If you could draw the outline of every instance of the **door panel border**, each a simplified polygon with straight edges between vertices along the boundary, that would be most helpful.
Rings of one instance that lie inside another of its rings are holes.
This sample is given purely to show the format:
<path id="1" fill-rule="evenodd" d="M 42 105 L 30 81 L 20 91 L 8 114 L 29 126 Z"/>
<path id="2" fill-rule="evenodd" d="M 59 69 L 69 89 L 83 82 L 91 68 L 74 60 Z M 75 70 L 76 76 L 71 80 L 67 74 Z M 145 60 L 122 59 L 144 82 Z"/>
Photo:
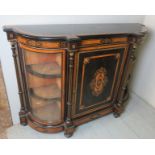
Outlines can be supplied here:
<path id="1" fill-rule="evenodd" d="M 106 54 L 99 56 L 93 56 L 88 58 L 93 59 L 95 59 L 103 57 L 114 56 L 118 59 L 115 72 L 114 75 L 114 79 L 115 79 L 116 79 L 116 75 L 118 70 L 118 66 L 120 62 L 120 59 L 117 58 L 120 58 L 120 53 L 112 53 L 110 54 Z M 79 103 L 80 107 L 79 109 L 83 109 L 83 105 L 84 105 L 82 101 L 83 97 L 83 86 L 84 78 L 85 66 L 83 63 L 82 69 L 83 67 L 82 72 L 82 80 L 81 85 L 80 89 L 81 87 L 80 94 L 80 105 Z M 112 90 L 111 88 L 110 96 L 106 97 L 108 98 L 102 101 L 103 102 L 95 103 L 97 104 L 101 104 L 105 102 L 106 101 L 110 101 L 112 96 L 113 91 L 115 82 L 116 81 L 114 80 L 112 85 Z M 85 107 L 85 109 L 88 108 L 95 106 L 96 105 L 92 105 Z"/>
<path id="2" fill-rule="evenodd" d="M 110 50 L 120 49 L 124 48 L 122 60 L 123 61 L 119 63 L 121 63 L 120 70 L 118 74 L 118 79 L 119 79 L 116 83 L 114 79 L 114 82 L 115 88 L 114 86 L 112 94 L 115 96 L 112 99 L 111 97 L 111 101 L 112 103 L 115 99 L 115 97 L 117 94 L 113 92 L 116 91 L 116 93 L 119 88 L 119 84 L 121 80 L 124 66 L 125 66 L 126 59 L 127 57 L 128 49 L 129 45 L 127 44 L 119 44 L 121 45 L 102 46 L 102 48 L 98 47 L 96 51 L 95 48 L 96 50 L 95 46 L 94 49 L 89 50 L 89 47 L 88 49 L 86 48 L 88 50 L 84 50 L 84 47 L 83 49 L 82 47 L 83 51 L 78 52 L 75 54 L 74 71 L 74 75 L 73 77 L 74 81 L 73 88 L 72 105 L 72 118 L 76 118 L 90 113 L 107 107 L 110 105 L 108 104 L 103 104 L 103 105 L 93 109 L 76 114 L 76 106 L 77 102 L 76 104 L 77 90 L 78 73 L 79 65 L 79 55 L 82 53 L 94 52 Z M 80 94 L 82 93 L 80 90 Z M 105 55 L 107 55 L 106 53 Z M 104 103 L 103 101 L 102 103 Z M 81 98 L 81 95 L 80 96 Z"/>

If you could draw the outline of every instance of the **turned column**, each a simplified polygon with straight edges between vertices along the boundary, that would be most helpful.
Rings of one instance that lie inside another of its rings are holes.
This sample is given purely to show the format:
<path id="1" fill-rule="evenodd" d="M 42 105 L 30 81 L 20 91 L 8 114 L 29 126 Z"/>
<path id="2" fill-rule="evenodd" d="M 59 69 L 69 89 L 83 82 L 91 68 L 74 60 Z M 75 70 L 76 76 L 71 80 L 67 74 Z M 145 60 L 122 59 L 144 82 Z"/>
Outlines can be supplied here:
<path id="1" fill-rule="evenodd" d="M 73 88 L 73 82 L 74 78 L 73 80 L 74 66 L 74 60 L 75 54 L 78 50 L 78 40 L 75 39 L 75 40 L 72 41 L 72 40 L 68 42 L 68 46 L 67 53 L 69 62 L 68 67 L 68 81 L 69 81 L 68 85 L 68 89 L 67 104 L 67 114 L 64 127 L 65 127 L 65 133 L 64 133 L 66 137 L 71 137 L 75 129 L 75 126 L 73 125 L 71 116 L 72 110 L 72 106 L 73 102 L 72 104 Z"/>
<path id="2" fill-rule="evenodd" d="M 131 76 L 131 75 L 135 61 L 136 61 L 136 58 L 135 53 L 138 46 L 144 39 L 144 36 L 143 36 L 139 38 L 137 38 L 133 37 L 129 38 L 129 51 L 128 56 L 129 54 L 128 59 L 126 65 L 124 74 L 120 90 L 120 94 L 119 92 L 116 103 L 115 102 L 113 111 L 114 117 L 119 117 L 122 112 L 123 112 L 124 108 L 124 103 L 127 99 L 129 95 L 128 90 L 128 86 Z"/>
<path id="3" fill-rule="evenodd" d="M 8 40 L 10 41 L 11 45 L 12 53 L 14 60 L 16 74 L 18 86 L 18 92 L 20 100 L 20 105 L 21 105 L 19 114 L 20 118 L 20 124 L 25 126 L 26 124 L 27 126 L 27 111 L 26 104 L 25 93 L 23 83 L 22 74 L 22 70 L 21 65 L 19 59 L 20 59 L 19 56 L 18 44 L 16 40 L 14 35 L 11 33 L 9 34 L 8 35 Z"/>

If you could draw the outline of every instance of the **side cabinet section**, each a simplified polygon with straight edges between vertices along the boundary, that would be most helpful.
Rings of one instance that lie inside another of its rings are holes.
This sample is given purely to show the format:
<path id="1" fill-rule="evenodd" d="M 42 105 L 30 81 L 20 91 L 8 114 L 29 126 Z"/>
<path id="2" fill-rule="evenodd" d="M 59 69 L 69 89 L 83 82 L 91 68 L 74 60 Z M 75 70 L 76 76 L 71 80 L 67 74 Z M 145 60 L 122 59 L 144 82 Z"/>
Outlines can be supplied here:
<path id="1" fill-rule="evenodd" d="M 30 108 L 28 108 L 27 119 L 29 125 L 39 131 L 52 133 L 53 132 L 58 132 L 63 130 L 63 125 L 65 117 L 64 111 L 66 99 L 65 94 L 66 69 L 66 50 L 61 48 L 50 48 L 58 43 L 54 42 L 49 42 L 33 41 L 25 40 L 25 38 L 18 38 L 19 49 L 21 57 L 20 61 L 23 67 L 23 73 L 22 75 L 25 80 L 26 86 L 25 92 L 26 92 L 28 99 L 25 104 Z M 34 47 L 39 44 L 37 42 L 41 43 L 38 45 L 46 45 L 42 48 L 40 47 Z"/>

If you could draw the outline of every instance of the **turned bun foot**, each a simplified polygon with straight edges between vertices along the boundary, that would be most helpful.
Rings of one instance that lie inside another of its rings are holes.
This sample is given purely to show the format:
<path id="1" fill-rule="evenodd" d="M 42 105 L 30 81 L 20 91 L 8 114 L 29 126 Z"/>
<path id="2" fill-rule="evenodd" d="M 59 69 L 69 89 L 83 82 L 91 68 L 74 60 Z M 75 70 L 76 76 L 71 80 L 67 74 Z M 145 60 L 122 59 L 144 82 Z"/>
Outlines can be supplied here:
<path id="1" fill-rule="evenodd" d="M 113 116 L 116 118 L 120 117 L 120 113 L 114 112 L 113 111 Z"/>
<path id="2" fill-rule="evenodd" d="M 25 126 L 29 123 L 27 123 L 27 119 L 26 112 L 20 111 L 22 112 L 19 112 L 20 123 L 21 125 Z"/>
<path id="3" fill-rule="evenodd" d="M 67 139 L 68 138 L 72 137 L 73 133 L 64 133 L 64 135 Z"/>
<path id="4" fill-rule="evenodd" d="M 75 126 L 71 125 L 72 126 L 65 126 L 64 134 L 66 138 L 70 138 L 73 134 L 75 130 Z"/>

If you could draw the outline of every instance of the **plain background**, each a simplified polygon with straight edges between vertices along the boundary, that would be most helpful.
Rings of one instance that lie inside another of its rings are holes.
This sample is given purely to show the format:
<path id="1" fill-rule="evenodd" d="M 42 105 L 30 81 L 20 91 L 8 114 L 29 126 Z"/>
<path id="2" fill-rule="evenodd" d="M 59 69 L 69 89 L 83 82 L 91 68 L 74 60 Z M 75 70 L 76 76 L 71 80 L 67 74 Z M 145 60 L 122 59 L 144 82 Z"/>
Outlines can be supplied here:
<path id="1" fill-rule="evenodd" d="M 133 78 L 131 82 L 131 90 L 141 98 L 151 105 L 155 107 L 155 94 L 154 96 L 155 89 L 154 84 L 155 86 L 155 72 L 152 70 L 155 65 L 154 57 L 155 57 L 154 47 L 155 37 L 155 16 L 134 15 L 128 16 L 130 15 L 122 16 L 124 15 L 110 16 L 96 16 L 98 15 L 92 16 L 54 16 L 51 15 L 47 16 L 0 16 L 0 28 L 0 60 L 1 60 L 4 77 L 7 92 L 12 115 L 13 123 L 15 124 L 19 123 L 18 113 L 20 109 L 20 104 L 18 95 L 18 91 L 15 72 L 11 49 L 6 37 L 6 34 L 3 32 L 2 27 L 3 25 L 26 24 L 47 24 L 82 23 L 140 23 L 144 24 L 149 28 L 150 34 L 147 40 L 141 49 L 138 53 L 137 60 L 134 71 Z"/>

